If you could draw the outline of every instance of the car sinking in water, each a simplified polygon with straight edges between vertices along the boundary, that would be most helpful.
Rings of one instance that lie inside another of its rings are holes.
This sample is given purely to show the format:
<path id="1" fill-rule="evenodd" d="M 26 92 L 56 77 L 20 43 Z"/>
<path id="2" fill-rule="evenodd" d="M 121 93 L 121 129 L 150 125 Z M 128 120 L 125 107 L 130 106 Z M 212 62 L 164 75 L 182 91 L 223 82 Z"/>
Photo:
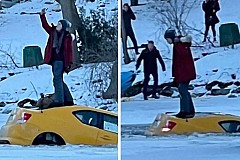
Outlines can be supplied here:
<path id="1" fill-rule="evenodd" d="M 175 117 L 176 113 L 172 113 L 170 112 L 168 113 L 158 114 L 154 121 L 146 131 L 145 134 L 149 136 L 157 136 L 173 134 L 179 134 L 208 133 L 239 133 L 240 131 L 240 116 L 234 116 L 236 115 L 218 113 L 204 112 L 196 112 L 195 116 L 192 118 L 179 118 Z"/>

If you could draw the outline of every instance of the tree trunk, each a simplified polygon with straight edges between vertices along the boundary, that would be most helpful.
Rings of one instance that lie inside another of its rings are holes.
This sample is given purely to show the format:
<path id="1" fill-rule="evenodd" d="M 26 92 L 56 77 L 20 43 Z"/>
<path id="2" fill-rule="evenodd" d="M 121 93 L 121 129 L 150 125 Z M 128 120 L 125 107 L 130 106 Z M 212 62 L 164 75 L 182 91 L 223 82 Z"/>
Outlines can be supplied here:
<path id="1" fill-rule="evenodd" d="M 123 19 L 123 15 L 122 10 L 121 8 L 121 28 L 122 34 L 121 32 L 122 40 L 123 50 L 124 58 L 124 62 L 125 64 L 129 64 L 131 62 L 127 49 L 127 39 L 125 27 Z M 122 0 L 121 1 L 121 7 L 122 5 Z"/>
<path id="2" fill-rule="evenodd" d="M 82 23 L 78 14 L 77 9 L 75 4 L 75 0 L 56 0 L 61 6 L 63 17 L 65 19 L 69 20 L 72 24 L 72 26 L 69 31 L 75 35 L 76 37 L 76 33 L 75 33 L 79 26 L 81 26 Z M 77 45 L 77 43 L 76 38 L 73 42 L 73 68 L 80 66 L 80 56 L 78 52 Z"/>
<path id="3" fill-rule="evenodd" d="M 103 93 L 103 98 L 106 99 L 118 99 L 118 58 L 114 63 L 112 67 L 111 80 L 110 84 L 106 92 Z"/>

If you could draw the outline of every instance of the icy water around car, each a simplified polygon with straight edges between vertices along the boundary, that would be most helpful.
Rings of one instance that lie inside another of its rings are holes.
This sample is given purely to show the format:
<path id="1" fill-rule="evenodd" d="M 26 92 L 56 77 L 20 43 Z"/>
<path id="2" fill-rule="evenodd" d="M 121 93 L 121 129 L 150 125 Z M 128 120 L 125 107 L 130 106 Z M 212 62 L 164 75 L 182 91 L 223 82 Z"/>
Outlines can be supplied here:
<path id="1" fill-rule="evenodd" d="M 160 100 L 152 101 L 131 101 L 122 103 L 122 112 L 121 116 L 123 125 L 121 133 L 122 133 L 121 139 L 122 141 L 121 146 L 122 160 L 130 160 L 134 159 L 141 160 L 240 160 L 240 134 L 203 134 L 181 135 L 157 136 L 151 137 L 143 135 L 145 131 L 154 120 L 158 113 L 173 112 L 178 112 L 179 108 L 179 99 L 160 98 Z M 200 98 L 194 99 L 195 106 L 197 112 L 217 112 L 240 115 L 240 99 L 238 98 L 231 99 L 224 97 L 206 97 L 204 98 Z M 136 99 L 140 99 L 143 97 L 136 97 Z"/>
<path id="2" fill-rule="evenodd" d="M 203 134 L 180 135 L 156 136 L 144 136 L 144 130 L 149 126 L 148 124 L 144 125 L 137 125 L 134 128 L 133 125 L 127 125 L 122 127 L 122 160 L 128 160 L 135 159 L 142 160 L 147 159 L 156 160 L 160 159 L 169 160 L 203 160 L 207 159 L 216 160 L 227 160 L 225 159 L 234 160 L 239 160 L 240 146 L 240 134 Z"/>
<path id="3" fill-rule="evenodd" d="M 83 145 L 76 145 L 54 146 L 27 146 L 5 145 L 0 145 L 0 160 L 14 160 L 12 159 L 19 160 L 33 159 L 36 160 L 75 160 L 79 159 L 96 160 L 102 159 L 107 160 L 117 160 L 117 158 L 118 150 L 116 145 L 112 145 L 100 147 L 95 147 Z"/>

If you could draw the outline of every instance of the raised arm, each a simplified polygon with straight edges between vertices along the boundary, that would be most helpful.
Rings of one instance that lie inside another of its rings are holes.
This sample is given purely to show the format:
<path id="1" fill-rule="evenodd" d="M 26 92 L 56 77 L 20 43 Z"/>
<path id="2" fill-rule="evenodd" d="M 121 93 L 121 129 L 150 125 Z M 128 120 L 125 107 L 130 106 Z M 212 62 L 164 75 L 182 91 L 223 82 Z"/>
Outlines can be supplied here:
<path id="1" fill-rule="evenodd" d="M 51 32 L 51 27 L 48 23 L 46 19 L 45 13 L 45 9 L 43 9 L 40 13 L 40 18 L 42 26 L 49 35 Z"/>

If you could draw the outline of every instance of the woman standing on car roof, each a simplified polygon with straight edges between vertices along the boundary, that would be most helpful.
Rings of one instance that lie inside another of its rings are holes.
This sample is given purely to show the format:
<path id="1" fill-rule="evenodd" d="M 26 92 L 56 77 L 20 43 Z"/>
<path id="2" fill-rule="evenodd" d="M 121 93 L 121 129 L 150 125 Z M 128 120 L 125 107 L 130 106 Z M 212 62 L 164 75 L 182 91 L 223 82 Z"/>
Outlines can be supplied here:
<path id="1" fill-rule="evenodd" d="M 176 117 L 181 118 L 190 118 L 194 117 L 195 113 L 195 111 L 192 99 L 190 94 L 188 91 L 188 89 L 190 81 L 196 79 L 196 74 L 195 67 L 190 47 L 191 45 L 192 37 L 190 36 L 176 36 L 176 34 L 175 30 L 167 30 L 165 33 L 164 37 L 167 41 L 169 44 L 173 44 L 173 49 L 172 70 L 172 75 L 174 78 L 174 83 L 176 83 L 177 84 L 180 96 L 180 111 L 176 116 Z"/>
<path id="2" fill-rule="evenodd" d="M 50 105 L 53 106 L 74 105 L 72 96 L 67 86 L 64 82 L 63 78 L 63 74 L 64 72 L 69 73 L 71 67 L 72 61 L 72 44 L 73 38 L 69 32 L 66 29 L 70 27 L 71 23 L 65 19 L 59 20 L 57 26 L 50 26 L 47 21 L 45 15 L 45 9 L 42 9 L 41 13 L 40 11 L 40 17 L 42 25 L 42 26 L 49 35 L 49 36 L 46 48 L 45 47 L 44 63 L 52 66 L 53 80 L 54 90 L 55 88 L 54 96 L 54 100 L 53 104 Z"/>

